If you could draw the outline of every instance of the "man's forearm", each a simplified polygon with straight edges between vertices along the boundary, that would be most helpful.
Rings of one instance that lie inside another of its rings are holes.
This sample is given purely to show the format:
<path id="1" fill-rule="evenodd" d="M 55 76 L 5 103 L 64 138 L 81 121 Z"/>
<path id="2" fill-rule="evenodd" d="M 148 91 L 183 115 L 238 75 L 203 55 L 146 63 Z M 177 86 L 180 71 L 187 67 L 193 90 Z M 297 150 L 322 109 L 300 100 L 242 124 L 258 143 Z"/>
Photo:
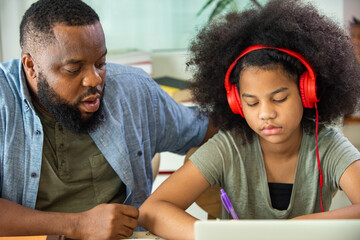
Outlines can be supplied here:
<path id="1" fill-rule="evenodd" d="M 79 220 L 79 214 L 73 213 L 64 213 L 44 212 L 36 210 L 30 209 L 5 199 L 0 198 L 0 236 L 21 235 L 60 235 L 73 236 L 74 234 L 71 229 L 76 229 L 75 225 L 76 226 Z"/>
<path id="2" fill-rule="evenodd" d="M 121 204 L 112 203 L 106 204 L 100 204 L 86 211 L 78 213 L 64 213 L 46 212 L 30 209 L 7 200 L 0 198 L 0 236 L 21 235 L 64 235 L 69 238 L 94 240 L 101 239 L 114 239 L 130 237 L 133 233 L 133 231 L 138 225 L 137 219 L 140 211 L 135 207 Z"/>

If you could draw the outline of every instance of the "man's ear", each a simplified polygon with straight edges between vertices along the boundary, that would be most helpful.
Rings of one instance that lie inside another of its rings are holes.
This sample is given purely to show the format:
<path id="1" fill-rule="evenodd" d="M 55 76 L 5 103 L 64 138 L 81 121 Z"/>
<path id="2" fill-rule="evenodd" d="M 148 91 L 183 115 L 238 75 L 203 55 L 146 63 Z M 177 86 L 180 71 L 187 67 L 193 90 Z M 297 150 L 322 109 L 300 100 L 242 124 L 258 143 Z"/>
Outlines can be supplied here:
<path id="1" fill-rule="evenodd" d="M 33 93 L 37 94 L 37 75 L 35 63 L 29 53 L 25 53 L 23 54 L 22 55 L 22 62 L 28 85 Z"/>
<path id="2" fill-rule="evenodd" d="M 26 53 L 22 55 L 22 62 L 26 76 L 28 79 L 30 81 L 36 77 L 35 68 L 34 70 L 35 64 L 30 54 L 28 53 Z"/>

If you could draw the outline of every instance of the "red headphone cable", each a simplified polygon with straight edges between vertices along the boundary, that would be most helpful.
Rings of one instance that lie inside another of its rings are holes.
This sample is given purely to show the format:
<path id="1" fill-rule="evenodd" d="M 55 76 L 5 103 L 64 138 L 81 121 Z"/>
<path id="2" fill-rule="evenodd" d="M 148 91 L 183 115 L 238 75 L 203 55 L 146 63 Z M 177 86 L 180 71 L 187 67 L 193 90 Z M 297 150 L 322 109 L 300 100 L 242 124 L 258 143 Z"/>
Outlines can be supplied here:
<path id="1" fill-rule="evenodd" d="M 322 197 L 323 178 L 323 175 L 321 169 L 319 153 L 318 146 L 318 121 L 319 121 L 317 104 L 315 101 L 314 106 L 315 104 L 316 116 L 316 130 L 315 134 L 316 140 L 316 146 L 317 162 L 319 171 L 319 175 L 320 191 L 320 199 L 321 209 L 323 213 L 324 211 Z"/>

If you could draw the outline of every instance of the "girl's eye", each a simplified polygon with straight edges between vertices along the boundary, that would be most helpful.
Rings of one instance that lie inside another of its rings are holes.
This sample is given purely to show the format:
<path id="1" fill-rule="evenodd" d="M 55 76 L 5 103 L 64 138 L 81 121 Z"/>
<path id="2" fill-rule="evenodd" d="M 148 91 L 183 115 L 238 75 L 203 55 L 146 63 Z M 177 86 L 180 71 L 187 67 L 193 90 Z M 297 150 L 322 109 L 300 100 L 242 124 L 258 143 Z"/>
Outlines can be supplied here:
<path id="1" fill-rule="evenodd" d="M 281 99 L 276 100 L 278 99 L 276 99 L 272 100 L 275 102 L 280 103 L 284 102 L 287 98 L 287 96 Z"/>
<path id="2" fill-rule="evenodd" d="M 258 103 L 258 102 L 254 103 L 248 103 L 246 104 L 250 107 L 253 107 L 259 104 Z"/>

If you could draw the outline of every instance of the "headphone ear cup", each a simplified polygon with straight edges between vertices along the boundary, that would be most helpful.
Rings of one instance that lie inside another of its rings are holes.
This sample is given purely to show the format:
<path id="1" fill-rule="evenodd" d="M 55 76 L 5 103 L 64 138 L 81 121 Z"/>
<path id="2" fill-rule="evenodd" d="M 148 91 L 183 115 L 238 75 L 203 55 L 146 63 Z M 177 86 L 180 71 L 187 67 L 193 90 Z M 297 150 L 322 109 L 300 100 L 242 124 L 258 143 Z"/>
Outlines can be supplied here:
<path id="1" fill-rule="evenodd" d="M 227 99 L 230 107 L 234 114 L 240 114 L 243 118 L 244 116 L 242 109 L 241 102 L 238 90 L 236 86 L 237 85 L 231 85 L 231 87 L 230 91 L 227 92 Z"/>
<path id="2" fill-rule="evenodd" d="M 309 76 L 309 72 L 307 71 L 305 71 L 300 77 L 299 83 L 299 87 L 302 101 L 304 107 L 307 108 L 313 108 L 315 102 L 316 103 L 318 101 L 316 95 L 316 86 L 315 79 L 313 79 Z"/>

